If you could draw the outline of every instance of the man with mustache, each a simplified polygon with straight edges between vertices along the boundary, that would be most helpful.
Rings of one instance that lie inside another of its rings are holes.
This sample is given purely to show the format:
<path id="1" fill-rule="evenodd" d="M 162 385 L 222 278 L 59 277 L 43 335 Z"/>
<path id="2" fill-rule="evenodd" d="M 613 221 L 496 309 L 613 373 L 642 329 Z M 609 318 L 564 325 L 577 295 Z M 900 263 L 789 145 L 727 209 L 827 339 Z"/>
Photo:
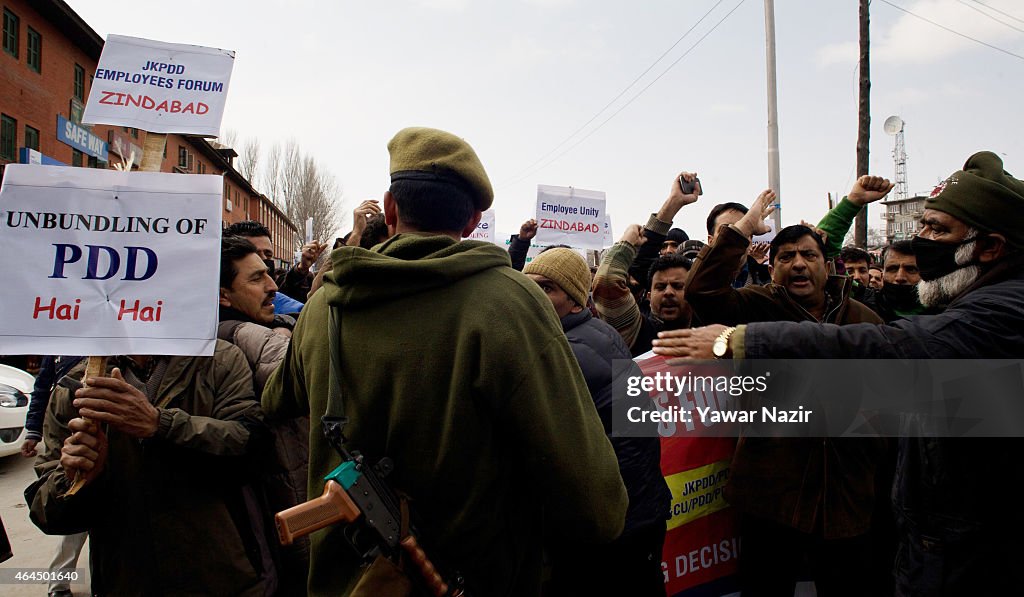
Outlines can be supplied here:
<path id="1" fill-rule="evenodd" d="M 1005 172 L 1001 158 L 991 151 L 974 153 L 962 167 L 937 186 L 926 201 L 919 234 L 912 241 L 921 280 L 917 290 L 923 306 L 945 309 L 940 313 L 900 320 L 888 325 L 856 325 L 840 327 L 787 322 L 753 323 L 732 329 L 719 325 L 667 333 L 656 341 L 655 352 L 666 356 L 709 359 L 715 339 L 725 337 L 722 356 L 747 359 L 814 358 L 954 359 L 959 358 L 1017 359 L 1024 353 L 1024 182 Z M 978 479 L 1011 479 L 1024 477 L 1024 460 L 1019 439 L 960 439 L 936 436 L 918 419 L 910 419 L 899 440 L 898 464 L 892 496 L 901 541 L 895 567 L 896 594 L 900 596 L 981 595 L 1014 594 L 1024 582 L 1024 553 L 1017 539 L 1024 527 L 1024 514 L 1014 491 L 978 491 L 972 482 Z"/>
<path id="2" fill-rule="evenodd" d="M 884 250 L 883 257 L 882 285 L 880 291 L 875 293 L 873 308 L 887 323 L 903 318 L 924 313 L 926 309 L 918 299 L 918 284 L 921 279 L 911 241 L 896 241 Z"/>
<path id="3" fill-rule="evenodd" d="M 818 438 L 792 438 L 786 439 L 742 437 L 736 449 L 725 494 L 728 502 L 742 512 L 740 583 L 744 595 L 792 595 L 802 558 L 808 556 L 812 576 L 821 594 L 870 594 L 867 574 L 851 578 L 849 571 L 869 567 L 871 546 L 868 533 L 874 504 L 873 483 L 878 462 L 885 453 L 884 440 L 835 441 Z M 800 321 L 845 324 L 863 322 L 882 323 L 874 312 L 850 297 L 852 282 L 846 276 L 829 276 L 826 266 L 824 241 L 813 229 L 800 224 L 781 229 L 772 241 L 769 253 L 770 285 L 734 288 L 732 282 L 753 236 L 769 232 L 765 219 L 774 211 L 775 193 L 766 189 L 736 224 L 719 226 L 710 244 L 699 252 L 686 283 L 686 298 L 699 320 L 734 325 L 759 321 Z M 873 194 L 889 192 L 886 180 L 861 191 Z"/>
<path id="4" fill-rule="evenodd" d="M 673 252 L 661 257 L 660 252 L 669 232 L 674 217 L 682 207 L 696 202 L 701 192 L 695 173 L 683 172 L 673 179 L 669 194 L 659 211 L 651 216 L 644 227 L 634 224 L 627 228 L 620 241 L 607 250 L 594 277 L 593 286 L 593 298 L 599 317 L 619 332 L 634 357 L 651 350 L 651 342 L 661 330 L 689 327 L 691 311 L 683 300 L 683 292 L 690 261 Z M 631 286 L 631 278 L 647 285 L 650 295 L 650 313 L 644 313 Z M 694 183 L 695 187 L 691 193 L 683 193 L 681 180 Z"/>
<path id="5" fill-rule="evenodd" d="M 882 265 L 878 263 L 874 263 L 869 266 L 869 281 L 868 285 L 872 290 L 877 291 L 881 289 L 883 284 Z"/>
<path id="6" fill-rule="evenodd" d="M 244 236 L 224 235 L 221 247 L 218 338 L 240 347 L 251 369 L 256 400 L 260 399 L 269 376 L 285 358 L 295 321 L 291 316 L 274 314 L 274 300 L 277 287 L 257 246 Z M 309 423 L 308 417 L 297 417 L 275 422 L 269 426 L 274 444 L 275 467 L 268 467 L 260 481 L 259 492 L 246 488 L 248 500 L 273 514 L 307 500 L 306 488 Z M 268 549 L 264 556 L 268 558 L 271 551 L 275 554 L 276 582 L 282 594 L 304 594 L 309 561 L 307 539 L 303 538 L 294 544 L 280 549 Z M 274 527 L 270 515 L 261 521 L 269 528 Z M 260 540 L 265 540 L 271 533 L 259 533 Z M 276 538 L 271 536 L 268 541 L 276 544 Z"/>

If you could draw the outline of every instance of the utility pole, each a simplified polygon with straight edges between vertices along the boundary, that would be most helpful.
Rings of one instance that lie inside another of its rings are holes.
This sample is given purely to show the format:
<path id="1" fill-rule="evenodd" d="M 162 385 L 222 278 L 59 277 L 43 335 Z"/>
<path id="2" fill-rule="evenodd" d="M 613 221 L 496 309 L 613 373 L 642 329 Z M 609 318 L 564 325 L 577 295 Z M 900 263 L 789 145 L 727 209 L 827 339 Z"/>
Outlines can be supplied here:
<path id="1" fill-rule="evenodd" d="M 777 233 L 781 228 L 781 208 L 779 144 L 777 102 L 776 63 L 775 40 L 774 0 L 764 0 L 765 14 L 767 90 L 768 124 L 768 148 L 769 186 L 776 194 L 779 204 L 772 216 L 773 229 Z"/>
<path id="2" fill-rule="evenodd" d="M 860 26 L 859 89 L 859 124 L 856 154 L 856 171 L 858 177 L 868 174 L 869 166 L 870 110 L 870 69 L 869 50 L 870 40 L 869 17 L 869 0 L 860 0 L 859 19 Z M 867 218 L 868 206 L 864 206 L 856 218 L 855 223 L 854 242 L 857 247 L 866 248 L 867 244 Z"/>

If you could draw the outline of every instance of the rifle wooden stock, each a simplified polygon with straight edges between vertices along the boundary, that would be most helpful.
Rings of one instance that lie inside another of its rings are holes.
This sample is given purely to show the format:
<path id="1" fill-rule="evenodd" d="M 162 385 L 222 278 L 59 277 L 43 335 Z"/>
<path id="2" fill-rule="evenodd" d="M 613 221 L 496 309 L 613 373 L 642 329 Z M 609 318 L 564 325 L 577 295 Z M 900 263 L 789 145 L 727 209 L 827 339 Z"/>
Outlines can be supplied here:
<path id="1" fill-rule="evenodd" d="M 301 504 L 294 506 L 275 515 L 275 520 L 282 545 L 289 545 L 296 539 L 338 522 L 348 523 L 358 519 L 361 513 L 341 485 L 332 480 L 326 483 L 324 493 L 320 496 Z"/>
<path id="2" fill-rule="evenodd" d="M 438 572 L 414 536 L 409 535 L 400 541 L 401 547 L 405 550 L 410 560 L 419 572 L 429 591 L 435 597 L 444 597 L 449 595 L 449 586 Z M 454 597 L 459 597 L 464 594 L 460 588 L 450 595 Z"/>

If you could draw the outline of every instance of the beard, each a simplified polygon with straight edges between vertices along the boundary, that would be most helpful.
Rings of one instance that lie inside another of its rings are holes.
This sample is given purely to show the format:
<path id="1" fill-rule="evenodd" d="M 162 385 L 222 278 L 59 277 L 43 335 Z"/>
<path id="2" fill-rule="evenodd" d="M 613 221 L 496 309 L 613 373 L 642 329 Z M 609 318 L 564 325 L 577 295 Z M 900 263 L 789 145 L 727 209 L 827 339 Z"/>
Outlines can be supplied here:
<path id="1" fill-rule="evenodd" d="M 968 265 L 972 259 L 977 244 L 975 240 L 958 248 L 955 254 L 955 261 L 963 267 L 934 280 L 929 281 L 921 280 L 918 285 L 918 300 L 924 307 L 943 307 L 948 305 L 959 295 L 973 284 L 980 277 L 980 267 L 976 265 Z"/>

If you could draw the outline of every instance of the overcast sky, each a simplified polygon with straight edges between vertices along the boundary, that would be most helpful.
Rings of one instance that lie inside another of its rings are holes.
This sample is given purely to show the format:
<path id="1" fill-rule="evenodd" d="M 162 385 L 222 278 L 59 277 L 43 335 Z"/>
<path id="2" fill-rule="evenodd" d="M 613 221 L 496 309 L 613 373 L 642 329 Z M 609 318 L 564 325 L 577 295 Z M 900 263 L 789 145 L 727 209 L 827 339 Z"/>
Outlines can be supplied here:
<path id="1" fill-rule="evenodd" d="M 345 217 L 340 232 L 350 229 L 350 212 L 362 198 L 380 198 L 389 185 L 387 140 L 403 126 L 429 126 L 449 130 L 473 144 L 496 189 L 497 230 L 509 234 L 534 213 L 538 183 L 606 191 L 616 238 L 627 223 L 641 223 L 661 204 L 677 171 L 697 170 L 706 190 L 700 202 L 682 211 L 676 223 L 700 239 L 708 210 L 719 201 L 751 202 L 768 183 L 764 10 L 762 0 L 709 0 L 614 2 L 594 0 L 425 0 L 374 2 L 291 0 L 135 1 L 66 0 L 102 36 L 112 33 L 231 49 L 237 53 L 223 125 L 244 139 L 257 136 L 264 147 L 294 139 L 335 175 L 342 189 Z M 1006 0 L 879 0 L 872 2 L 871 172 L 894 179 L 893 139 L 881 130 L 885 118 L 898 113 L 905 122 L 909 192 L 928 191 L 980 149 L 1002 153 L 1007 171 L 1024 176 L 1024 140 L 1020 102 L 1024 76 L 1024 4 Z M 826 193 L 845 194 L 853 182 L 856 162 L 858 1 L 852 0 L 781 0 L 775 5 L 783 224 L 819 219 L 826 209 Z M 996 48 L 971 41 L 900 11 L 893 4 Z M 604 112 L 598 113 L 668 50 L 668 54 Z M 881 228 L 880 210 L 873 210 L 869 225 Z"/>

